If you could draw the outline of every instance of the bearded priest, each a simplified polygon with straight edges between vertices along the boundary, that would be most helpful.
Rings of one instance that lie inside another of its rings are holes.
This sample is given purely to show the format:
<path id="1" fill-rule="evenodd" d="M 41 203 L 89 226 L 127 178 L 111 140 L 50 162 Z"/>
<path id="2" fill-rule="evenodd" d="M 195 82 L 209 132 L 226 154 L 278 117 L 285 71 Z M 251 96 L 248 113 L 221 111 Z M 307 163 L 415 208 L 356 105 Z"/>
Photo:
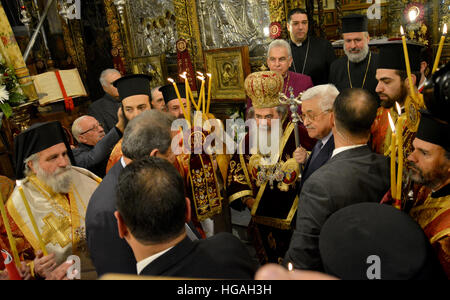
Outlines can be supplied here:
<path id="1" fill-rule="evenodd" d="M 87 255 L 85 232 L 85 214 L 89 199 L 101 180 L 88 170 L 72 166 L 74 159 L 70 146 L 60 123 L 54 120 L 54 122 L 40 123 L 34 125 L 20 134 L 15 139 L 15 159 L 17 184 L 7 203 L 7 209 L 13 220 L 36 252 L 40 250 L 55 261 L 55 267 L 65 261 L 70 256 L 75 255 L 79 257 L 81 270 L 81 279 L 96 279 L 96 274 L 91 262 Z"/>

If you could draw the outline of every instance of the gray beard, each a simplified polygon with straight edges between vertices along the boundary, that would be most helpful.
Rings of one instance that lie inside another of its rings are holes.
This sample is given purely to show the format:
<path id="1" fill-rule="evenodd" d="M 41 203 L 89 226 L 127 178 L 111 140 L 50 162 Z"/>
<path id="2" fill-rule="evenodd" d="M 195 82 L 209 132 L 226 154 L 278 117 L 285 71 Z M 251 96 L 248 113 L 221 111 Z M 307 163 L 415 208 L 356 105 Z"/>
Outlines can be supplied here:
<path id="1" fill-rule="evenodd" d="M 350 53 L 344 46 L 344 51 L 350 62 L 354 63 L 358 63 L 364 60 L 367 56 L 369 52 L 369 47 L 366 43 L 362 50 L 358 53 L 356 54 Z"/>
<path id="2" fill-rule="evenodd" d="M 43 182 L 48 186 L 56 193 L 67 194 L 70 190 L 72 182 L 72 178 L 70 173 L 71 167 L 70 165 L 65 168 L 60 168 L 52 174 L 48 174 L 37 165 L 37 169 L 36 177 Z"/>

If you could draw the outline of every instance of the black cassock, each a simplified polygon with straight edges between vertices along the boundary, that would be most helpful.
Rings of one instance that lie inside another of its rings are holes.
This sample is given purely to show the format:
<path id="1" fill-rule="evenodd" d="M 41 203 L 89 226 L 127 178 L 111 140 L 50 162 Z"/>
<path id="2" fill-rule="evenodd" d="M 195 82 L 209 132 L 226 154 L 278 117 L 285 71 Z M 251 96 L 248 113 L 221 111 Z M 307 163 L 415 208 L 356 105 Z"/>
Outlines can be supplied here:
<path id="1" fill-rule="evenodd" d="M 291 40 L 290 42 L 293 60 L 293 63 L 289 70 L 298 73 L 310 76 L 314 85 L 324 84 L 328 83 L 328 74 L 331 64 L 336 58 L 334 50 L 330 42 L 326 39 L 310 36 L 299 46 L 295 45 Z"/>
<path id="2" fill-rule="evenodd" d="M 330 68 L 329 82 L 335 85 L 339 91 L 341 91 L 347 88 L 364 88 L 374 95 L 378 99 L 377 93 L 375 91 L 378 82 L 376 78 L 376 73 L 379 55 L 375 53 L 371 53 L 371 55 L 368 54 L 364 60 L 358 63 L 348 62 L 347 56 L 341 57 L 333 62 Z M 348 69 L 350 71 L 351 85 L 350 83 Z M 368 65 L 370 57 L 370 64 Z M 367 76 L 366 74 L 367 69 Z"/>

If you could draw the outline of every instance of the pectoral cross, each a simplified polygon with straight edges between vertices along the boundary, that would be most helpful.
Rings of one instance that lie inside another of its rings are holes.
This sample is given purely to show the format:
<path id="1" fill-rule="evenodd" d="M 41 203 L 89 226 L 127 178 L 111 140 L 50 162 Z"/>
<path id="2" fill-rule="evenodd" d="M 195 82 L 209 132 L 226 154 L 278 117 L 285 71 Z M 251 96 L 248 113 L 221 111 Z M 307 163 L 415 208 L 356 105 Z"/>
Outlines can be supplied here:
<path id="1" fill-rule="evenodd" d="M 64 249 L 68 244 L 72 242 L 71 235 L 72 231 L 71 224 L 70 220 L 66 217 L 57 217 L 52 213 L 48 214 L 43 220 L 46 225 L 43 227 L 42 238 L 45 244 L 51 243 L 54 245 L 59 244 Z"/>

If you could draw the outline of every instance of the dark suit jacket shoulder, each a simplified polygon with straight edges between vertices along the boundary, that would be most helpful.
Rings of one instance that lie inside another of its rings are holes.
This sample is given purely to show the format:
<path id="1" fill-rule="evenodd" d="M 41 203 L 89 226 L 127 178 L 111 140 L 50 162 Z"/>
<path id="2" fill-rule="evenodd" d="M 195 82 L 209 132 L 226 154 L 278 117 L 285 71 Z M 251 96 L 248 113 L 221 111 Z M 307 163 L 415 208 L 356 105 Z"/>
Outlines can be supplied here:
<path id="1" fill-rule="evenodd" d="M 343 207 L 362 202 L 379 202 L 388 190 L 390 183 L 390 176 L 389 161 L 386 157 L 371 152 L 368 146 L 364 146 L 342 152 L 333 157 L 323 166 L 311 175 L 306 181 L 301 191 L 297 213 L 296 225 L 289 249 L 285 257 L 285 262 L 293 262 L 295 268 L 322 271 L 323 269 L 318 248 L 318 240 L 322 226 L 330 215 Z"/>
<path id="2" fill-rule="evenodd" d="M 118 121 L 117 112 L 120 106 L 120 102 L 118 101 L 108 94 L 105 93 L 103 97 L 93 102 L 89 107 L 88 111 L 88 115 L 92 116 L 98 120 L 103 126 L 105 133 L 107 133 L 115 126 Z"/>
<path id="3" fill-rule="evenodd" d="M 91 197 L 86 214 L 86 229 L 88 248 L 94 265 L 99 276 L 108 273 L 115 273 L 136 274 L 136 261 L 133 253 L 126 241 L 120 238 L 118 233 L 117 222 L 114 216 L 114 212 L 116 209 L 116 188 L 119 175 L 123 168 L 121 163 L 119 162 L 110 170 L 102 182 Z"/>
<path id="4" fill-rule="evenodd" d="M 239 239 L 229 233 L 220 233 L 207 239 L 194 241 L 191 241 L 187 238 L 159 257 L 144 268 L 140 275 L 156 276 L 183 277 L 205 279 L 252 279 L 256 270 L 256 265 Z"/>
<path id="5" fill-rule="evenodd" d="M 122 133 L 115 127 L 111 130 L 94 146 L 91 146 L 83 144 L 80 144 L 72 151 L 74 155 L 75 161 L 77 166 L 88 169 L 100 177 L 104 177 L 107 163 L 112 150 L 115 145 L 120 139 L 122 137 Z"/>

